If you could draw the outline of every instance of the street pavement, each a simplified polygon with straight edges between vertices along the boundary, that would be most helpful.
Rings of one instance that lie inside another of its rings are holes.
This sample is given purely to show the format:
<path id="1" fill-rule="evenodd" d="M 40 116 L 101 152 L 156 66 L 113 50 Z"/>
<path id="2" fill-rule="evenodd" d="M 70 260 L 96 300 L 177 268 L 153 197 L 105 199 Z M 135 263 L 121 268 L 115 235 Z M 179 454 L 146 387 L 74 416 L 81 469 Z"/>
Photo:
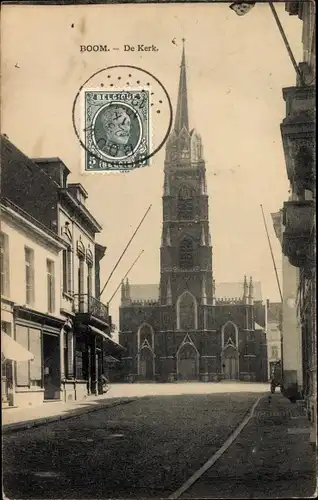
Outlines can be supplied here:
<path id="1" fill-rule="evenodd" d="M 147 395 L 159 396 L 160 395 L 203 394 L 231 392 L 240 392 L 245 390 L 248 385 L 248 392 L 254 392 L 258 393 L 268 390 L 268 385 L 255 383 L 251 384 L 239 382 L 223 382 L 221 383 L 185 383 L 163 384 L 113 384 L 110 389 L 106 394 L 98 396 L 90 396 L 84 400 L 69 402 L 56 401 L 52 402 L 46 402 L 40 405 L 23 408 L 19 407 L 13 408 L 5 408 L 2 412 L 2 427 L 4 432 L 12 431 L 10 429 L 29 427 L 36 423 L 38 424 L 47 422 L 66 418 L 91 411 L 105 405 L 105 407 L 127 398 L 134 398 L 143 397 Z"/>
<path id="2" fill-rule="evenodd" d="M 129 395 L 124 389 L 122 404 L 107 407 L 101 406 L 92 413 L 87 413 L 65 420 L 3 436 L 3 486 L 7 498 L 89 499 L 94 498 L 167 498 L 175 493 L 221 446 L 242 421 L 253 404 L 261 397 L 254 417 L 216 463 L 183 494 L 181 498 L 245 498 L 267 498 L 266 490 L 270 489 L 273 497 L 285 498 L 286 487 L 300 489 L 304 492 L 313 491 L 314 456 L 311 448 L 299 447 L 299 442 L 306 443 L 305 433 L 289 433 L 288 428 L 304 429 L 306 425 L 303 414 L 298 415 L 295 406 L 290 410 L 288 401 L 279 394 L 273 395 L 270 410 L 268 410 L 268 387 L 260 384 L 236 384 L 130 384 Z M 113 397 L 118 399 L 120 388 L 113 391 Z M 277 405 L 281 414 L 277 418 L 274 409 Z M 286 435 L 289 440 L 289 449 L 285 447 Z M 295 454 L 286 458 L 286 450 Z"/>
<path id="3" fill-rule="evenodd" d="M 315 497 L 316 485 L 316 456 L 315 451 L 309 442 L 309 436 L 310 428 L 308 419 L 303 408 L 290 402 L 279 393 L 264 396 L 259 403 L 252 418 L 233 443 L 215 464 L 179 498 L 185 499 L 196 498 L 235 498 L 239 499 L 252 498 L 306 498 Z"/>

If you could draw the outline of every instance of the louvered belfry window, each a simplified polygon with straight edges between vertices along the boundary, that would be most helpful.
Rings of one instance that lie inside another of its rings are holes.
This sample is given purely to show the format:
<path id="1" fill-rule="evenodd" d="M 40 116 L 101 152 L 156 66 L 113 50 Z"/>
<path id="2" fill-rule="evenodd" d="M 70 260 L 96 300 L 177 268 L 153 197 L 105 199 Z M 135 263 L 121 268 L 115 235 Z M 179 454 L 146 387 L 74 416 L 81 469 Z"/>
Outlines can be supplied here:
<path id="1" fill-rule="evenodd" d="M 194 267 L 194 255 L 193 242 L 191 238 L 185 238 L 181 243 L 179 249 L 179 267 L 182 269 L 190 269 Z"/>
<path id="2" fill-rule="evenodd" d="M 191 189 L 187 186 L 182 186 L 179 191 L 178 195 L 177 206 L 178 219 L 181 220 L 188 220 L 193 218 L 193 194 Z"/>

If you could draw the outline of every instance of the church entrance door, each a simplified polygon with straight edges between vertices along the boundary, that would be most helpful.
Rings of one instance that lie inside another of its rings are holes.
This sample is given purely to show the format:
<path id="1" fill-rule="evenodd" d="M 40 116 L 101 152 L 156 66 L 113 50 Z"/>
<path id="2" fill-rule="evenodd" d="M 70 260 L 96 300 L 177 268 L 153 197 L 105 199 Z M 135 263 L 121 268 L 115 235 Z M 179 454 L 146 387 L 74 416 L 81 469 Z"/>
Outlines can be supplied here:
<path id="1" fill-rule="evenodd" d="M 237 378 L 237 359 L 233 358 L 227 358 L 224 360 L 225 366 L 224 371 L 225 379 L 234 380 Z"/>
<path id="2" fill-rule="evenodd" d="M 149 348 L 144 348 L 140 351 L 139 360 L 139 375 L 142 380 L 152 380 L 153 378 L 153 354 Z"/>
<path id="3" fill-rule="evenodd" d="M 194 347 L 190 344 L 184 344 L 180 350 L 178 354 L 178 378 L 181 380 L 197 380 L 198 376 L 198 356 L 197 352 Z"/>
<path id="4" fill-rule="evenodd" d="M 232 347 L 229 347 L 224 351 L 223 356 L 223 370 L 224 378 L 228 380 L 234 380 L 238 379 L 239 368 L 238 363 L 238 353 L 236 349 Z"/>

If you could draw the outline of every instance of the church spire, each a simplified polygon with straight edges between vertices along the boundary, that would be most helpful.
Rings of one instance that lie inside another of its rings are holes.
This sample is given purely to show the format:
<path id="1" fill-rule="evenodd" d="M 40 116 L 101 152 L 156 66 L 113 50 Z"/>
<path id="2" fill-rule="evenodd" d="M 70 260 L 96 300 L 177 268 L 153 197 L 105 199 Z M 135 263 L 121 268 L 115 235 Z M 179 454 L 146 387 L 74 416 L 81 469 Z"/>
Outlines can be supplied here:
<path id="1" fill-rule="evenodd" d="M 186 71 L 185 56 L 185 49 L 184 44 L 185 40 L 183 38 L 183 46 L 180 73 L 179 85 L 177 107 L 175 121 L 175 131 L 178 135 L 180 132 L 184 126 L 189 132 L 188 112 L 187 91 Z"/>

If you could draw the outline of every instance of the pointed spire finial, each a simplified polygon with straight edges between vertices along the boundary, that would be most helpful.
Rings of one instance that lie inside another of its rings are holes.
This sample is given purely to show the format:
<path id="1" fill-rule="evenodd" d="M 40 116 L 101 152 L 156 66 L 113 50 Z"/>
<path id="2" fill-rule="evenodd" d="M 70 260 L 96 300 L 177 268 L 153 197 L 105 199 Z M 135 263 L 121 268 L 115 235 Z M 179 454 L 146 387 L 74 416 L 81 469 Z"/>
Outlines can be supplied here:
<path id="1" fill-rule="evenodd" d="M 126 298 L 126 292 L 124 280 L 122 280 L 121 287 L 121 299 L 122 305 L 123 305 Z"/>
<path id="2" fill-rule="evenodd" d="M 130 286 L 128 278 L 126 278 L 126 284 L 125 288 L 126 292 L 126 299 L 130 301 Z"/>
<path id="3" fill-rule="evenodd" d="M 185 39 L 182 39 L 183 44 L 181 64 L 180 71 L 179 86 L 178 95 L 177 108 L 175 122 L 175 131 L 178 135 L 184 126 L 189 131 L 188 114 L 187 89 L 186 73 L 185 54 L 185 47 L 184 45 Z"/>
<path id="4" fill-rule="evenodd" d="M 249 293 L 248 297 L 249 301 L 249 304 L 252 305 L 254 301 L 253 302 L 254 296 L 253 289 L 254 289 L 252 277 L 250 277 L 249 288 Z"/>

